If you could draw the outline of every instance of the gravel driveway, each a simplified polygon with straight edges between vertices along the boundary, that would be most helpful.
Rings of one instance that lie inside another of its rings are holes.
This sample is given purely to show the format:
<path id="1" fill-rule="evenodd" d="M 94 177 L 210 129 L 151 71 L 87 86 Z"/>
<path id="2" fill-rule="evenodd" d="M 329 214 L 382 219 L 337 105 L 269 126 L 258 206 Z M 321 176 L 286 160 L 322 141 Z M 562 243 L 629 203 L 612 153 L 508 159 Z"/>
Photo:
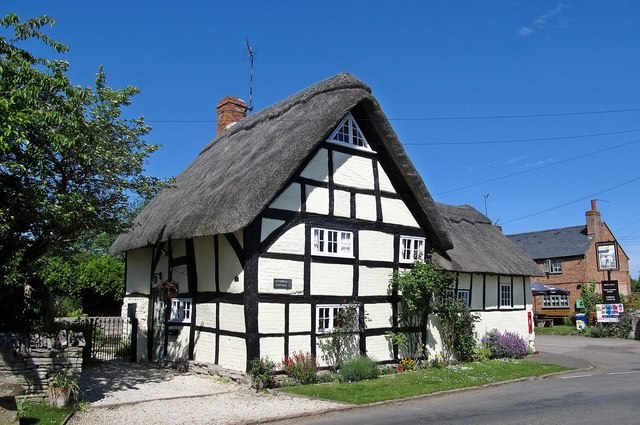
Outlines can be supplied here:
<path id="1" fill-rule="evenodd" d="M 83 399 L 91 403 L 89 410 L 76 413 L 68 423 L 72 425 L 99 424 L 146 424 L 160 422 L 168 424 L 225 424 L 254 422 L 340 408 L 341 404 L 272 393 L 258 393 L 244 386 L 214 376 L 180 372 L 170 369 L 161 369 L 147 364 L 110 362 L 94 367 L 85 367 L 80 381 Z"/>

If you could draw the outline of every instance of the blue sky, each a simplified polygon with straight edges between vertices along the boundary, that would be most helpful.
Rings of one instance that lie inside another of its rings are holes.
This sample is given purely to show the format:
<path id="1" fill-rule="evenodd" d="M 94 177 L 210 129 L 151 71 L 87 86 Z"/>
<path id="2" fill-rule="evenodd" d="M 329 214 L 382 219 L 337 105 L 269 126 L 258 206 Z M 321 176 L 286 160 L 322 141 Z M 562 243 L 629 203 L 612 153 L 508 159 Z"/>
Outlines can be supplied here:
<path id="1" fill-rule="evenodd" d="M 164 177 L 177 175 L 215 134 L 215 106 L 222 97 L 234 95 L 248 100 L 249 62 L 244 39 L 248 38 L 255 52 L 254 104 L 257 111 L 337 72 L 350 72 L 369 84 L 435 199 L 440 202 L 471 205 L 483 212 L 486 193 L 488 217 L 502 225 L 506 234 L 583 224 L 591 198 L 598 198 L 598 208 L 631 259 L 632 276 L 637 278 L 640 268 L 640 98 L 640 3 L 636 1 L 405 1 L 108 1 L 4 1 L 0 13 L 14 11 L 24 18 L 46 14 L 56 18 L 56 25 L 47 32 L 55 39 L 69 45 L 70 78 L 77 84 L 90 85 L 99 65 L 104 65 L 111 87 L 134 85 L 142 90 L 127 113 L 144 116 L 154 128 L 147 141 L 164 145 L 149 161 L 148 174 Z"/>

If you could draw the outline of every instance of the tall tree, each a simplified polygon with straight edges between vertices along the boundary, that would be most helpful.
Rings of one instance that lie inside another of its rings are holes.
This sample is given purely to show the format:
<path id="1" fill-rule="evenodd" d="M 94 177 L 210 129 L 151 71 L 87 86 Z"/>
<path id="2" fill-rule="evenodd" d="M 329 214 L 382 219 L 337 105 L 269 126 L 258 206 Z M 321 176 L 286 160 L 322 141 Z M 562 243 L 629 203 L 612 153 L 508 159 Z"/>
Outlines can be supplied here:
<path id="1" fill-rule="evenodd" d="M 16 14 L 11 13 L 0 19 L 0 26 L 9 37 L 0 36 L 0 196 L 2 200 L 0 215 L 0 285 L 18 288 L 25 286 L 37 288 L 43 282 L 38 278 L 37 260 L 48 254 L 62 250 L 87 231 L 115 233 L 123 230 L 132 197 L 143 196 L 153 191 L 161 181 L 144 175 L 145 159 L 158 148 L 142 139 L 150 130 L 142 117 L 129 119 L 122 116 L 122 108 L 131 104 L 131 98 L 140 91 L 131 85 L 119 90 L 108 87 L 102 66 L 98 69 L 94 88 L 73 85 L 67 75 L 69 64 L 63 60 L 37 57 L 20 46 L 27 40 L 38 40 L 59 54 L 67 51 L 68 47 L 55 41 L 40 30 L 45 26 L 54 24 L 54 20 L 46 16 L 21 21 Z"/>

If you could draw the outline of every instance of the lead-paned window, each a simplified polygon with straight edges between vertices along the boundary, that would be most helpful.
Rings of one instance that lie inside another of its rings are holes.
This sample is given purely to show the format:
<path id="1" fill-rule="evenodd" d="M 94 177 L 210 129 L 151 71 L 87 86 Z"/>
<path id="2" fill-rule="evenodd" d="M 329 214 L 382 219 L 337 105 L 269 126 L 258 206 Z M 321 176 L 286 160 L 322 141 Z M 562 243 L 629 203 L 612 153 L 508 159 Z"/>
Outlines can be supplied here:
<path id="1" fill-rule="evenodd" d="M 546 273 L 555 274 L 559 274 L 563 272 L 562 265 L 562 260 L 558 258 L 553 258 L 545 260 L 544 267 L 544 272 Z"/>
<path id="2" fill-rule="evenodd" d="M 499 286 L 499 295 L 500 307 L 512 307 L 512 285 L 508 283 L 501 283 Z"/>
<path id="3" fill-rule="evenodd" d="M 317 305 L 316 310 L 317 332 L 321 334 L 333 331 L 338 324 L 338 320 L 341 312 L 348 308 L 351 308 L 350 305 Z M 354 332 L 357 328 L 357 321 L 354 325 Z"/>
<path id="4" fill-rule="evenodd" d="M 399 256 L 400 262 L 407 263 L 412 263 L 417 260 L 424 260 L 424 250 L 425 238 L 401 236 L 400 241 L 400 254 Z"/>
<path id="5" fill-rule="evenodd" d="M 468 306 L 470 306 L 470 290 L 458 290 L 457 293 L 457 299 L 459 300 Z"/>
<path id="6" fill-rule="evenodd" d="M 319 228 L 312 228 L 312 254 L 337 256 L 344 257 L 353 257 L 353 232 Z"/>
<path id="7" fill-rule="evenodd" d="M 543 296 L 543 308 L 569 308 L 569 296 L 562 294 L 547 294 Z"/>
<path id="8" fill-rule="evenodd" d="M 357 123 L 351 114 L 349 113 L 341 122 L 336 129 L 333 134 L 329 137 L 328 141 L 332 142 L 336 142 L 370 150 L 369 145 Z"/>
<path id="9" fill-rule="evenodd" d="M 171 306 L 169 322 L 178 323 L 191 323 L 192 302 L 192 298 L 172 298 L 171 301 Z"/>

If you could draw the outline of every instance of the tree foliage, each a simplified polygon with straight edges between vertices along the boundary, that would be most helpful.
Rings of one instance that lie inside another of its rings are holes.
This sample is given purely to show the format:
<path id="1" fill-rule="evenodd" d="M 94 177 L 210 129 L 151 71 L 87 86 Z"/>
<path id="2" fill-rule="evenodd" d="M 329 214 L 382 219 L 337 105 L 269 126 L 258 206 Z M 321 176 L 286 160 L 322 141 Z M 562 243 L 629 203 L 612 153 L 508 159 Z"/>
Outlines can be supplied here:
<path id="1" fill-rule="evenodd" d="M 40 259 L 47 255 L 63 255 L 71 243 L 88 232 L 117 234 L 126 227 L 132 197 L 143 197 L 155 191 L 161 181 L 143 175 L 145 160 L 158 146 L 144 142 L 143 138 L 150 130 L 142 117 L 131 119 L 123 117 L 122 109 L 130 104 L 138 89 L 130 86 L 120 89 L 109 88 L 103 68 L 98 69 L 94 87 L 74 86 L 66 74 L 70 66 L 64 60 L 41 58 L 20 47 L 26 40 L 38 40 L 59 54 L 69 50 L 66 46 L 51 39 L 41 31 L 44 26 L 53 24 L 55 20 L 46 16 L 21 21 L 17 15 L 11 13 L 0 19 L 0 27 L 7 36 L 0 36 L 0 195 L 3 200 L 0 223 L 0 284 L 18 287 L 31 284 L 35 289 L 42 280 L 39 274 Z"/>

